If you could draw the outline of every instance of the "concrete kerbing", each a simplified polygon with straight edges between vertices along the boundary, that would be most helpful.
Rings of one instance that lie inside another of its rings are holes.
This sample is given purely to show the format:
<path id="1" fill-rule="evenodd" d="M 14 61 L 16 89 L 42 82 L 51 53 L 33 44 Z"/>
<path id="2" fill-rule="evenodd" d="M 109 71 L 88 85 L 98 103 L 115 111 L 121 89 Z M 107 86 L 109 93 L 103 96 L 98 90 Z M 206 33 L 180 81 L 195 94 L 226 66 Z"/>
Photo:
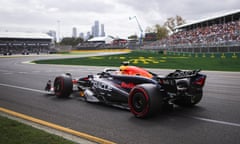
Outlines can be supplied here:
<path id="1" fill-rule="evenodd" d="M 67 128 L 51 123 L 38 119 L 32 117 L 19 113 L 13 111 L 0 107 L 0 115 L 7 117 L 10 119 L 16 120 L 20 122 L 45 131 L 49 133 L 57 135 L 69 140 L 73 141 L 80 144 L 97 144 L 95 143 L 104 144 L 114 144 L 116 143 L 100 138 L 96 137 L 80 132 Z"/>

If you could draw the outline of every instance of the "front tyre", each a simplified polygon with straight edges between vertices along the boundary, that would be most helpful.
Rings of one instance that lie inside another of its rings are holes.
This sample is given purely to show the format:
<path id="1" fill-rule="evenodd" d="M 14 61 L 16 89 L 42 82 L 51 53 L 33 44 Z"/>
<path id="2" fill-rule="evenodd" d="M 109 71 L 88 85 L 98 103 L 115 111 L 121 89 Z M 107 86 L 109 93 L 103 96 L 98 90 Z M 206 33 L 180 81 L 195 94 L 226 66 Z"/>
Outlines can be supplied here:
<path id="1" fill-rule="evenodd" d="M 137 86 L 132 89 L 129 95 L 128 104 L 131 112 L 138 118 L 146 118 L 154 115 L 161 110 L 162 104 L 162 95 L 158 88 L 155 85 L 151 84 L 142 84 Z"/>
<path id="2" fill-rule="evenodd" d="M 54 92 L 57 97 L 61 98 L 65 98 L 69 97 L 72 92 L 73 86 L 72 79 L 70 75 L 68 75 L 64 74 L 64 75 L 59 76 L 55 78 L 54 83 Z"/>

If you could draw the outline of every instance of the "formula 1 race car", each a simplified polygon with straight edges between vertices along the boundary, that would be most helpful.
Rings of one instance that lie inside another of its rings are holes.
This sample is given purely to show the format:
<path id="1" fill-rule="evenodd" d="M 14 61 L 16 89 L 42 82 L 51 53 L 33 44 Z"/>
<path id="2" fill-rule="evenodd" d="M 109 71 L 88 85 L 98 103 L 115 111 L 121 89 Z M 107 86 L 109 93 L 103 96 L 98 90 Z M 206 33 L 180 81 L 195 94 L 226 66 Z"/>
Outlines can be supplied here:
<path id="1" fill-rule="evenodd" d="M 165 104 L 173 105 L 188 106 L 192 106 L 200 102 L 202 98 L 203 92 L 203 88 L 206 79 L 206 75 L 200 74 L 200 70 L 196 70 L 188 71 L 177 70 L 164 76 L 160 76 L 156 74 L 135 66 L 129 66 L 129 63 L 126 62 L 121 65 L 119 70 L 113 69 L 108 68 L 101 72 L 95 75 L 90 75 L 76 79 L 72 79 L 72 75 L 68 73 L 56 77 L 53 84 L 53 87 L 50 86 L 49 81 L 46 87 L 48 91 L 52 89 L 53 93 L 59 98 L 68 97 L 75 91 L 76 91 L 80 94 L 78 95 L 88 102 L 98 102 L 117 107 L 128 109 L 138 118 L 145 118 L 153 115 L 159 112 Z"/>

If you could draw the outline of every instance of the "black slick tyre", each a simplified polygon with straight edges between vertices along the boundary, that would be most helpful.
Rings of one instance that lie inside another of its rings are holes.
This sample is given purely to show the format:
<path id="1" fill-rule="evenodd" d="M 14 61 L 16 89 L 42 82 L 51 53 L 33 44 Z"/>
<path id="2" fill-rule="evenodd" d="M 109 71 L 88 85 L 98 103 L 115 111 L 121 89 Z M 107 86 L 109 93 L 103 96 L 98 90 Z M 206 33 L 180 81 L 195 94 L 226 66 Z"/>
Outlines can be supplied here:
<path id="1" fill-rule="evenodd" d="M 56 77 L 54 81 L 54 91 L 55 95 L 59 98 L 65 98 L 69 97 L 72 92 L 73 86 L 72 80 L 71 76 L 64 74 L 63 75 Z"/>
<path id="2" fill-rule="evenodd" d="M 162 95 L 158 88 L 155 85 L 151 84 L 140 84 L 142 85 L 138 85 L 132 89 L 129 95 L 128 102 L 129 107 L 131 112 L 138 118 L 145 118 L 150 117 L 154 115 L 161 110 L 162 106 Z"/>

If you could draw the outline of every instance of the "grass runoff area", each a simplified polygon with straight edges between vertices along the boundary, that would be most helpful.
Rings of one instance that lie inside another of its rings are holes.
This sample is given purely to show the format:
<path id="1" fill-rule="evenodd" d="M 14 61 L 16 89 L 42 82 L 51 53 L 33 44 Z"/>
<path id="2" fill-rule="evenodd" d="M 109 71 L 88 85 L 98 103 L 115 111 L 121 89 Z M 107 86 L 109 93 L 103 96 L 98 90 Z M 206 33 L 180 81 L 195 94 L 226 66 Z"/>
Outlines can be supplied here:
<path id="1" fill-rule="evenodd" d="M 120 66 L 121 62 L 125 61 L 129 61 L 131 65 L 134 65 L 146 68 L 170 69 L 184 69 L 188 70 L 197 69 L 207 70 L 222 71 L 240 71 L 240 53 L 206 53 L 208 54 L 203 53 L 199 54 L 199 53 L 194 54 L 190 53 L 177 53 L 169 52 L 164 54 L 159 52 L 147 51 L 132 51 L 132 52 L 125 54 L 105 56 L 97 56 L 82 58 L 75 58 L 52 60 L 46 60 L 34 61 L 35 63 L 40 64 L 50 64 L 73 65 L 77 65 L 100 66 Z"/>
<path id="2" fill-rule="evenodd" d="M 45 132 L 41 130 L 36 129 L 32 127 L 7 118 L 0 116 L 0 143 L 3 144 L 74 144 L 74 142 L 69 141 L 61 137 L 50 134 Z"/>

